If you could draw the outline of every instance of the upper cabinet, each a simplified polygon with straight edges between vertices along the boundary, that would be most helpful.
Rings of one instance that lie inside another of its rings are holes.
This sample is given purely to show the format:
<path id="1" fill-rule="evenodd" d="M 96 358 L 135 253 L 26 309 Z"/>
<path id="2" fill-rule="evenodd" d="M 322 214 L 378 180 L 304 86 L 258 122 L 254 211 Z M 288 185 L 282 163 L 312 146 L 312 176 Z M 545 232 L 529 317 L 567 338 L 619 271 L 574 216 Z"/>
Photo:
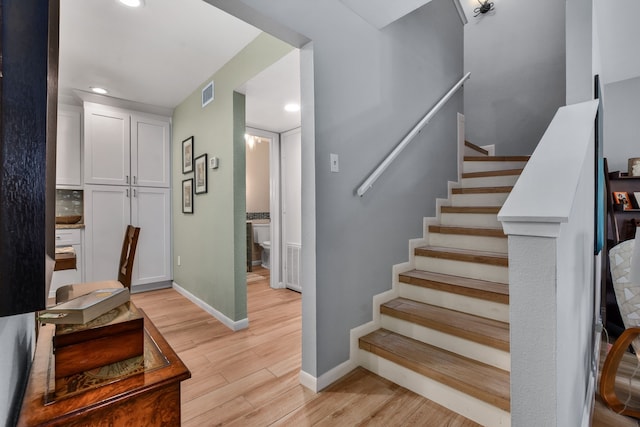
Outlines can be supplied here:
<path id="1" fill-rule="evenodd" d="M 81 149 L 82 145 L 81 141 L 82 133 L 82 109 L 78 107 L 63 105 L 58 105 L 56 164 L 56 186 L 71 187 L 82 187 L 82 161 Z"/>
<path id="2" fill-rule="evenodd" d="M 84 111 L 85 134 L 85 150 L 84 159 L 85 183 L 90 184 L 121 185 L 131 185 L 168 188 L 170 184 L 170 164 L 169 155 L 170 127 L 168 118 L 137 113 L 95 104 L 86 103 Z"/>
<path id="3" fill-rule="evenodd" d="M 168 120 L 159 120 L 140 115 L 131 115 L 131 164 L 132 184 L 139 186 L 168 188 L 170 184 L 170 130 Z"/>

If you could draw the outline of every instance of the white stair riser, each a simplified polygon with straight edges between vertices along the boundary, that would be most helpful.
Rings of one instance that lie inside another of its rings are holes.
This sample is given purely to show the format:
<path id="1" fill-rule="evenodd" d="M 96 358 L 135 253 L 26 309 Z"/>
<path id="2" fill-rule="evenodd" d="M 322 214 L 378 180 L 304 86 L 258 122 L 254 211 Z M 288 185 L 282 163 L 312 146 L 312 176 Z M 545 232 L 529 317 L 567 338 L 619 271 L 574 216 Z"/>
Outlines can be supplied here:
<path id="1" fill-rule="evenodd" d="M 485 345 L 442 332 L 407 321 L 383 314 L 381 317 L 381 326 L 386 329 L 402 335 L 477 361 L 493 366 L 506 371 L 510 371 L 510 353 Z"/>
<path id="2" fill-rule="evenodd" d="M 456 226 L 482 227 L 491 228 L 502 228 L 502 223 L 497 220 L 497 214 L 480 214 L 458 213 L 441 213 L 441 225 Z"/>
<path id="3" fill-rule="evenodd" d="M 501 283 L 508 283 L 508 269 L 507 267 L 462 261 L 419 256 L 415 256 L 415 268 L 421 270 L 464 277 L 496 282 Z"/>
<path id="4" fill-rule="evenodd" d="M 451 197 L 452 206 L 456 206 L 460 207 L 465 206 L 502 206 L 510 193 L 482 193 L 480 194 L 452 194 Z"/>
<path id="5" fill-rule="evenodd" d="M 463 172 L 466 173 L 482 172 L 503 170 L 520 169 L 524 168 L 526 162 L 510 161 L 463 161 Z"/>
<path id="6" fill-rule="evenodd" d="M 482 152 L 476 150 L 472 148 L 465 145 L 464 148 L 464 156 L 486 156 L 486 154 Z"/>
<path id="7" fill-rule="evenodd" d="M 424 376 L 388 360 L 363 350 L 359 350 L 360 364 L 367 369 L 388 380 L 400 385 L 461 415 L 485 426 L 493 426 L 510 427 L 511 423 L 510 413 Z"/>
<path id="8" fill-rule="evenodd" d="M 508 242 L 507 238 L 467 235 L 450 234 L 429 232 L 429 246 L 439 246 L 443 247 L 495 252 L 507 254 L 508 249 Z"/>
<path id="9" fill-rule="evenodd" d="M 413 285 L 400 282 L 398 286 L 399 296 L 404 298 L 453 310 L 467 313 L 507 323 L 509 322 L 509 305 L 500 303 L 447 292 Z"/>
<path id="10" fill-rule="evenodd" d="M 510 175 L 506 176 L 479 177 L 475 178 L 465 178 L 461 179 L 461 187 L 466 188 L 491 187 L 506 187 L 504 186 L 512 187 L 516 182 L 519 176 L 520 175 Z"/>

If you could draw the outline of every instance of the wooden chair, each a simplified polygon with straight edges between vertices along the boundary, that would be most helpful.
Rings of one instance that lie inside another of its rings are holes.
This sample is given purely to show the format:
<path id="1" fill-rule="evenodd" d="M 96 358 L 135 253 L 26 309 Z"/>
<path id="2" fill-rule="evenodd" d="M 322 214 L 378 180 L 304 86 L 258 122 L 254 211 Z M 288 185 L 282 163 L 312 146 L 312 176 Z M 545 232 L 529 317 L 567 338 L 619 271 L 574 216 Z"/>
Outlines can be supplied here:
<path id="1" fill-rule="evenodd" d="M 640 304 L 640 283 L 635 283 L 636 279 L 632 280 L 631 273 L 632 256 L 634 252 L 635 240 L 628 240 L 613 247 L 609 252 L 611 272 L 617 301 L 622 317 L 625 329 L 615 342 L 609 351 L 602 368 L 599 390 L 603 400 L 611 409 L 617 413 L 633 417 L 640 418 L 640 408 L 629 407 L 617 397 L 615 390 L 616 375 L 623 357 L 630 345 L 634 349 L 636 356 L 640 357 Z"/>
<path id="2" fill-rule="evenodd" d="M 56 290 L 56 304 L 61 303 L 96 290 L 101 289 L 119 287 L 127 287 L 130 291 L 133 268 L 140 228 L 129 225 L 126 230 L 121 251 L 117 277 L 117 280 L 90 282 L 66 285 L 61 287 Z"/>

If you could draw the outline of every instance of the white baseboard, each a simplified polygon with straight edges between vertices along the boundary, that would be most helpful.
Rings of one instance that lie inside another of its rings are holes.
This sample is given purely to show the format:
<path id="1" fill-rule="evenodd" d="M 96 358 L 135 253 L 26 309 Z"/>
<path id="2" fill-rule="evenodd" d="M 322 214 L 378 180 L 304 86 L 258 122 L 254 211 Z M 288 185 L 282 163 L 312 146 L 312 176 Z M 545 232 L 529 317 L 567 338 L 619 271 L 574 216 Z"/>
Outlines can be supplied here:
<path id="1" fill-rule="evenodd" d="M 313 376 L 302 370 L 301 370 L 299 374 L 299 381 L 301 385 L 317 394 L 318 389 L 317 388 L 317 381 L 316 377 Z"/>
<path id="2" fill-rule="evenodd" d="M 306 372 L 301 370 L 299 376 L 300 384 L 316 393 L 322 390 L 343 377 L 357 367 L 357 364 L 349 360 L 347 360 L 324 374 L 317 378 Z"/>
<path id="3" fill-rule="evenodd" d="M 236 331 L 248 328 L 249 324 L 248 317 L 237 321 L 231 319 L 188 291 L 179 285 L 174 281 L 172 286 L 176 291 L 207 312 L 233 331 Z"/>

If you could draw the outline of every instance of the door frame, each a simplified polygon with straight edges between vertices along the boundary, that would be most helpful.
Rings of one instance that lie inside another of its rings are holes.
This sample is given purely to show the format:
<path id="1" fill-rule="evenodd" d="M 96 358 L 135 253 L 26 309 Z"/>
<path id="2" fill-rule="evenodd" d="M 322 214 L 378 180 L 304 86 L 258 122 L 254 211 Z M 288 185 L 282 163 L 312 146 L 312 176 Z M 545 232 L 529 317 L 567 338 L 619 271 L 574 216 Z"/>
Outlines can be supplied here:
<path id="1" fill-rule="evenodd" d="M 281 209 L 281 198 L 280 189 L 281 183 L 280 152 L 280 134 L 246 125 L 245 130 L 246 133 L 252 135 L 270 139 L 269 154 L 269 177 L 270 221 L 271 225 L 270 230 L 270 240 L 271 244 L 270 255 L 270 288 L 285 288 L 282 278 L 281 247 L 281 218 L 282 214 Z"/>

